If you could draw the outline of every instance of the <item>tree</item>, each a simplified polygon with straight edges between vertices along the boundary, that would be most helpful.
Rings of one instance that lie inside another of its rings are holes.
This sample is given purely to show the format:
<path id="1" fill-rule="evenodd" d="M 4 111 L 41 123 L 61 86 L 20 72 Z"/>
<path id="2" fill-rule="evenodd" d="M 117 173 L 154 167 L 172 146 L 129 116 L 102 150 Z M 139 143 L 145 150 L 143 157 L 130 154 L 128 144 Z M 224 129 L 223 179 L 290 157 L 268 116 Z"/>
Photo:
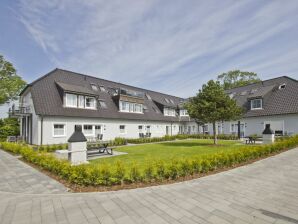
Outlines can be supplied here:
<path id="1" fill-rule="evenodd" d="M 21 89 L 23 89 L 26 83 L 21 77 L 16 74 L 16 70 L 10 62 L 6 61 L 2 55 L 0 55 L 0 105 L 17 99 L 17 97 Z"/>
<path id="2" fill-rule="evenodd" d="M 236 105 L 236 101 L 230 98 L 225 92 L 223 88 L 218 81 L 210 80 L 208 83 L 203 85 L 201 90 L 197 93 L 197 95 L 189 99 L 185 106 L 188 111 L 189 115 L 196 120 L 200 121 L 204 123 L 212 123 L 213 127 L 214 144 L 217 144 L 217 139 L 216 122 L 235 120 L 241 117 L 242 113 L 242 108 Z"/>
<path id="3" fill-rule="evenodd" d="M 221 82 L 222 85 L 225 90 L 233 88 L 242 86 L 253 83 L 259 82 L 261 81 L 257 74 L 253 72 L 248 72 L 237 70 L 233 70 L 226 73 L 222 73 L 221 75 L 218 75 L 217 80 Z"/>
<path id="4" fill-rule="evenodd" d="M 0 140 L 4 140 L 8 137 L 6 136 L 18 136 L 20 132 L 19 127 L 19 123 L 17 119 L 15 118 L 7 118 L 3 119 L 0 119 Z"/>

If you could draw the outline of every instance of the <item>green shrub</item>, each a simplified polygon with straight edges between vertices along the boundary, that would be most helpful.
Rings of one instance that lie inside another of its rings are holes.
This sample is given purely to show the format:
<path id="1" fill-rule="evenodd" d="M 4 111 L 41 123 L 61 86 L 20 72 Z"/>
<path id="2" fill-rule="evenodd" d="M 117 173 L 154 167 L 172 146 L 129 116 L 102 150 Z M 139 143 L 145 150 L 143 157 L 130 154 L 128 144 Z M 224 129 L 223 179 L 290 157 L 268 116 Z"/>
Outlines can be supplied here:
<path id="1" fill-rule="evenodd" d="M 195 173 L 204 173 L 225 167 L 231 167 L 238 164 L 256 159 L 287 149 L 298 146 L 298 135 L 293 137 L 280 140 L 273 144 L 269 145 L 260 145 L 240 148 L 232 151 L 223 151 L 213 154 L 203 156 L 199 156 L 188 159 L 184 158 L 152 161 L 152 159 L 148 159 L 142 171 L 135 162 L 125 169 L 123 163 L 118 161 L 114 164 L 110 165 L 104 163 L 99 165 L 87 165 L 71 166 L 69 162 L 65 160 L 60 160 L 47 152 L 56 149 L 59 145 L 45 146 L 40 147 L 39 150 L 33 150 L 33 147 L 27 145 L 14 143 L 4 142 L 0 142 L 0 148 L 9 152 L 22 155 L 23 159 L 36 165 L 43 169 L 51 172 L 72 183 L 83 185 L 89 185 L 98 186 L 100 185 L 123 184 L 125 180 L 131 183 L 143 181 L 150 182 L 158 180 L 163 181 L 169 179 L 175 180 L 179 177 L 189 176 Z M 184 136 L 179 137 L 183 138 Z"/>
<path id="2" fill-rule="evenodd" d="M 146 166 L 144 170 L 144 180 L 148 182 L 151 182 L 154 178 L 154 168 L 152 162 L 149 160 L 148 159 Z"/>
<path id="3" fill-rule="evenodd" d="M 129 178 L 130 176 L 130 181 L 135 182 L 137 182 L 141 180 L 141 174 L 139 168 L 135 162 L 133 163 L 132 164 L 130 168 L 130 173 Z"/>

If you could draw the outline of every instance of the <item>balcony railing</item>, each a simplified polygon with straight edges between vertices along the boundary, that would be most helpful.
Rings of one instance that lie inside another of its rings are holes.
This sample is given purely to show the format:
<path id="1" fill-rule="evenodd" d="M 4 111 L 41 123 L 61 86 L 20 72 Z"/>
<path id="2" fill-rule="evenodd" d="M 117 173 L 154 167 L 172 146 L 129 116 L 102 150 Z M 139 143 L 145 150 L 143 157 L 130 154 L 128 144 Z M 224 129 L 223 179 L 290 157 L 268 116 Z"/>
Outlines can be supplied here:
<path id="1" fill-rule="evenodd" d="M 29 115 L 31 114 L 31 110 L 29 106 L 21 106 L 17 107 L 14 105 L 13 104 L 11 108 L 9 108 L 9 116 L 12 117 L 16 117 Z"/>

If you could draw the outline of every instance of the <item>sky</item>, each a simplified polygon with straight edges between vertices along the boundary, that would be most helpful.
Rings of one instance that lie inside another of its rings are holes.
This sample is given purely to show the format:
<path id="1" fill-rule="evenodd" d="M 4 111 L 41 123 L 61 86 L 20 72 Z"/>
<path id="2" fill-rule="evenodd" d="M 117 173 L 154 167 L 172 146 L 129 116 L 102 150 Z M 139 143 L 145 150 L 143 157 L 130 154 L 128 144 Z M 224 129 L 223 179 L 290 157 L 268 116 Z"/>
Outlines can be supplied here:
<path id="1" fill-rule="evenodd" d="M 262 80 L 284 75 L 298 79 L 298 0 L 220 0 L 114 0 L 110 1 L 94 0 L 0 0 L 0 53 L 15 66 L 19 74 L 29 83 L 57 67 L 90 75 L 182 97 L 188 97 L 194 95 L 202 85 L 211 79 L 215 79 L 221 73 L 236 69 L 247 71 L 256 72 Z M 4 116 L 7 106 L 0 108 L 0 115 Z"/>

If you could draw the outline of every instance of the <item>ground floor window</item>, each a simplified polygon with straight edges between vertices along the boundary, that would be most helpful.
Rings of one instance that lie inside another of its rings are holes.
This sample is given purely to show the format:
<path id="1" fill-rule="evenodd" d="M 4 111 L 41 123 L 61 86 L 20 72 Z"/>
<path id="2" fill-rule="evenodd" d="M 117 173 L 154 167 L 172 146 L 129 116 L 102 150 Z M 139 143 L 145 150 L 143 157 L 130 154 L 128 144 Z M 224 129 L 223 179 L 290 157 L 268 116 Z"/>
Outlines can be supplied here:
<path id="1" fill-rule="evenodd" d="M 90 135 L 88 136 L 93 135 L 93 126 L 91 125 L 84 125 L 83 128 L 83 133 L 86 135 Z"/>
<path id="2" fill-rule="evenodd" d="M 143 126 L 141 125 L 138 126 L 139 133 L 143 133 Z"/>
<path id="3" fill-rule="evenodd" d="M 66 125 L 64 124 L 54 124 L 53 127 L 53 136 L 56 137 L 62 137 L 66 135 L 66 129 L 65 131 L 66 127 L 65 129 Z"/>
<path id="4" fill-rule="evenodd" d="M 126 129 L 125 131 L 125 125 L 120 125 L 119 128 L 121 134 L 125 134 Z"/>
<path id="5" fill-rule="evenodd" d="M 95 137 L 100 137 L 100 136 L 102 133 L 101 125 L 95 125 Z"/>
<path id="6" fill-rule="evenodd" d="M 151 127 L 149 124 L 146 129 L 147 134 L 148 133 L 151 133 L 151 129 L 150 131 Z"/>

